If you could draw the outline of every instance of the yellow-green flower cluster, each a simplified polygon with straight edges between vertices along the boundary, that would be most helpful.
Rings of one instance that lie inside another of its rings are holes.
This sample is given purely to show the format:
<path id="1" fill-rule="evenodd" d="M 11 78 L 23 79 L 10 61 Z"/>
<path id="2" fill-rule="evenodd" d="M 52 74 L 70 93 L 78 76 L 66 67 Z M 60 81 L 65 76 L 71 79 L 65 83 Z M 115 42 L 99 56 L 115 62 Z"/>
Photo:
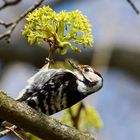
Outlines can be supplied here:
<path id="1" fill-rule="evenodd" d="M 80 50 L 77 46 L 76 48 L 76 44 L 80 44 L 84 47 L 88 46 L 92 46 L 93 38 L 93 36 L 91 34 L 91 27 L 86 17 L 79 11 L 78 10 L 70 12 L 61 11 L 60 13 L 57 13 L 54 11 L 48 6 L 44 6 L 44 7 L 38 9 L 28 14 L 27 21 L 26 25 L 25 25 L 22 33 L 24 37 L 28 39 L 29 44 L 38 43 L 40 46 L 44 41 L 47 42 L 51 41 L 51 44 L 54 44 L 57 48 L 60 53 L 63 54 L 67 52 L 68 47 L 71 47 L 74 51 L 78 51 L 79 52 Z"/>

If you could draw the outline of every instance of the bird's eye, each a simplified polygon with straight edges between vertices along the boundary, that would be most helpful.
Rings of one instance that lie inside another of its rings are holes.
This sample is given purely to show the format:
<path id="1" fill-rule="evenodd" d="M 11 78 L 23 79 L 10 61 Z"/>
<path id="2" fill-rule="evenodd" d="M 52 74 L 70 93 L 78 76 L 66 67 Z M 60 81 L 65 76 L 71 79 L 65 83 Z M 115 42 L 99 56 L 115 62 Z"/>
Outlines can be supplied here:
<path id="1" fill-rule="evenodd" d="M 88 72 L 91 71 L 87 68 L 83 69 L 86 71 L 84 72 Z"/>

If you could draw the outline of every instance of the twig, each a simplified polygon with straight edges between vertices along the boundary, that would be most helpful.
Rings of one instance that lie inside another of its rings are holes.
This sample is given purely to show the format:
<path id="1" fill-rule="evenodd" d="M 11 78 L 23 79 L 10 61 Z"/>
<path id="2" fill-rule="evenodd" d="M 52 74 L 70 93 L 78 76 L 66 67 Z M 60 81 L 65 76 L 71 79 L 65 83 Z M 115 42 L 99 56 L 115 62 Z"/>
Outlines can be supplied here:
<path id="1" fill-rule="evenodd" d="M 13 130 L 17 129 L 17 126 L 13 125 L 14 126 L 8 127 L 9 128 L 2 131 L 0 131 L 0 138 L 10 133 L 12 132 L 10 131 L 15 131 Z"/>
<path id="2" fill-rule="evenodd" d="M 0 10 L 4 9 L 4 8 L 18 4 L 20 1 L 21 3 L 21 0 L 9 1 L 3 0 L 4 3 L 1 7 L 0 5 Z"/>
<path id="3" fill-rule="evenodd" d="M 85 106 L 83 102 L 82 103 L 81 101 L 80 106 L 78 110 L 76 115 L 74 116 L 72 112 L 71 108 L 69 108 L 69 112 L 72 120 L 73 122 L 73 126 L 77 129 L 78 129 L 78 125 L 80 117 L 81 110 L 85 108 Z"/>
<path id="4" fill-rule="evenodd" d="M 131 6 L 136 13 L 139 14 L 139 11 L 135 5 L 131 0 L 127 0 L 127 1 Z"/>
<path id="5" fill-rule="evenodd" d="M 24 140 L 24 139 L 14 130 L 18 128 L 14 125 L 11 127 L 4 127 L 8 130 L 9 130 L 15 134 L 19 139 Z M 15 128 L 11 128 L 14 127 L 15 126 Z"/>
<path id="6" fill-rule="evenodd" d="M 12 132 L 16 135 L 19 139 L 24 140 L 20 135 L 21 134 L 18 134 L 15 130 L 19 129 L 18 128 L 17 126 L 13 125 L 9 127 L 4 127 L 7 129 L 0 131 L 0 138 L 7 135 Z"/>
<path id="7" fill-rule="evenodd" d="M 0 35 L 0 40 L 5 38 L 8 43 L 10 42 L 10 38 L 13 31 L 17 25 L 18 23 L 15 22 L 14 24 L 14 22 L 10 24 L 5 24 L 5 27 L 8 26 L 6 27 L 11 26 L 11 28 L 5 32 L 1 34 Z"/>
<path id="8" fill-rule="evenodd" d="M 16 126 L 17 125 L 14 125 L 6 121 L 4 121 L 4 123 L 3 121 L 1 125 L 4 129 L 5 127 L 5 130 L 0 131 L 0 138 L 4 136 L 8 135 L 8 134 L 13 132 L 18 138 L 22 140 L 26 140 L 26 136 L 24 135 L 24 131 Z"/>
<path id="9" fill-rule="evenodd" d="M 33 11 L 33 10 L 39 6 L 40 6 L 43 1 L 44 0 L 37 0 L 29 9 L 22 14 L 14 21 L 9 23 L 5 23 L 4 21 L 0 21 L 0 25 L 2 25 L 6 28 L 10 27 L 10 29 L 5 32 L 1 34 L 0 35 L 0 40 L 5 38 L 8 42 L 11 40 L 9 40 L 13 31 L 17 25 L 28 13 Z"/>

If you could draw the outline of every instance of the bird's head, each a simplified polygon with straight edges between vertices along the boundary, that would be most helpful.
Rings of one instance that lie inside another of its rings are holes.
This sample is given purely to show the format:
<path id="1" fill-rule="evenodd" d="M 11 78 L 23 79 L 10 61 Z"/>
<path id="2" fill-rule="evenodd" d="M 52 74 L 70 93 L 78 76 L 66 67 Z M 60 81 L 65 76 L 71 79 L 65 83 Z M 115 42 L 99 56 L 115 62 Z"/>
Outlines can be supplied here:
<path id="1" fill-rule="evenodd" d="M 82 65 L 80 66 L 73 63 L 69 61 L 69 62 L 72 66 L 74 69 L 74 73 L 76 76 L 78 80 L 77 83 L 79 87 L 78 86 L 79 90 L 79 91 L 87 93 L 87 94 L 96 92 L 97 91 L 102 88 L 103 84 L 103 79 L 100 73 L 96 70 L 90 66 L 88 65 Z"/>

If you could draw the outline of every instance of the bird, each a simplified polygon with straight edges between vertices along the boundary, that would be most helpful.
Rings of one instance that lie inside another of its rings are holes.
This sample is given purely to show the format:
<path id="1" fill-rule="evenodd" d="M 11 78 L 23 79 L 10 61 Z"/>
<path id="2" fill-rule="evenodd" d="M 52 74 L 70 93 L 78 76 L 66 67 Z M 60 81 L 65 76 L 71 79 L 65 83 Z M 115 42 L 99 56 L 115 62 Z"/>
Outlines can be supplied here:
<path id="1" fill-rule="evenodd" d="M 25 102 L 31 107 L 35 109 L 40 112 L 42 112 L 47 115 L 51 115 L 70 107 L 77 103 L 89 95 L 98 91 L 98 90 L 102 88 L 103 84 L 103 79 L 100 73 L 98 72 L 90 66 L 88 65 L 77 65 L 69 61 L 70 65 L 73 67 L 74 71 L 71 71 L 67 69 L 49 69 L 45 67 L 44 67 L 32 77 L 28 80 L 28 85 L 21 91 L 19 97 L 16 99 L 21 102 Z"/>
<path id="2" fill-rule="evenodd" d="M 74 63 L 70 61 L 68 61 L 71 66 L 72 66 L 73 70 L 73 71 L 64 68 L 54 69 L 49 68 L 45 66 L 42 68 L 34 75 L 28 80 L 28 83 L 26 87 L 20 92 L 18 97 L 15 99 L 20 102 L 24 102 L 31 107 L 39 112 L 41 112 L 49 116 L 67 108 L 68 108 L 79 102 L 89 95 L 90 95 L 98 91 L 102 88 L 103 84 L 103 78 L 101 74 L 96 70 L 92 67 L 88 65 L 77 65 Z"/>

